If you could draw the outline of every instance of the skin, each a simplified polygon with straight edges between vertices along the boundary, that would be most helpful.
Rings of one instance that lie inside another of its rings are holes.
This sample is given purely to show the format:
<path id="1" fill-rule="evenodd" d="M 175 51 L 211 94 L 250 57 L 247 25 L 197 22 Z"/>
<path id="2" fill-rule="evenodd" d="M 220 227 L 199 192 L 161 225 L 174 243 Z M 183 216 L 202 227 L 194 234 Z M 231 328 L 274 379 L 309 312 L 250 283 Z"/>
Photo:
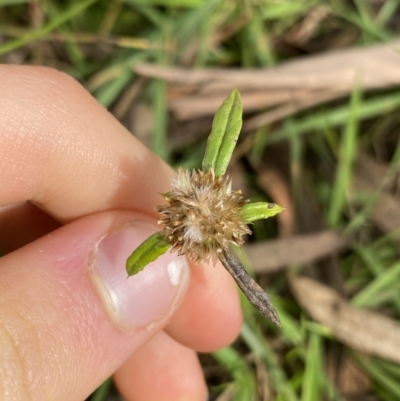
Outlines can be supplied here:
<path id="1" fill-rule="evenodd" d="M 207 352 L 229 345 L 237 336 L 242 320 L 236 287 L 231 277 L 221 266 L 192 266 L 188 287 L 175 313 L 146 332 L 127 331 L 111 318 L 99 296 L 88 271 L 88 259 L 95 243 L 116 227 L 138 218 L 153 221 L 156 217 L 153 207 L 163 201 L 157 193 L 168 191 L 174 172 L 128 132 L 72 78 L 55 70 L 39 67 L 0 66 L 0 166 L 1 176 L 0 197 L 0 245 L 3 256 L 0 260 L 0 399 L 15 400 L 83 400 L 106 378 L 113 374 L 120 391 L 128 401 L 179 400 L 204 401 L 207 397 L 207 390 L 195 351 Z"/>

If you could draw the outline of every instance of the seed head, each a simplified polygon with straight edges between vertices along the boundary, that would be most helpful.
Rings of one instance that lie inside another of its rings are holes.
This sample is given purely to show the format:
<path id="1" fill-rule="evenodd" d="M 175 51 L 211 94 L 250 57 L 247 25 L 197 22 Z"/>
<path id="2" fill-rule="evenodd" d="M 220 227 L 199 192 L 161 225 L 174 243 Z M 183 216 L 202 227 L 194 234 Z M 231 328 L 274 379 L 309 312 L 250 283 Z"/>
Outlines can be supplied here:
<path id="1" fill-rule="evenodd" d="M 230 244 L 243 245 L 242 235 L 251 233 L 245 221 L 241 218 L 240 208 L 249 201 L 241 195 L 241 191 L 232 191 L 230 178 L 216 177 L 212 168 L 207 172 L 192 170 L 191 172 L 180 168 L 173 183 L 173 191 L 161 195 L 169 203 L 155 208 L 161 215 L 158 223 L 164 226 L 162 234 L 167 242 L 171 244 L 172 251 L 176 251 L 180 254 L 187 254 L 189 258 L 196 262 L 207 261 L 211 258 L 215 264 L 220 254 L 228 249 Z"/>

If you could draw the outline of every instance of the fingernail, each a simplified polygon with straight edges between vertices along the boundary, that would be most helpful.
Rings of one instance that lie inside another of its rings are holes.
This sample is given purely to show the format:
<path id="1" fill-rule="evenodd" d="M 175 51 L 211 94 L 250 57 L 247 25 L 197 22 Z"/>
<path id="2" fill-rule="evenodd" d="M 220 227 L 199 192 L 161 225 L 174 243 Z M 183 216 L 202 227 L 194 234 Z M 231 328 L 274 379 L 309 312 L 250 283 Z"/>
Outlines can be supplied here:
<path id="1" fill-rule="evenodd" d="M 186 257 L 168 252 L 160 257 L 155 261 L 146 266 L 144 270 L 134 276 L 128 277 L 125 265 L 128 257 L 139 245 L 159 228 L 149 223 L 138 222 L 120 228 L 116 231 L 109 234 L 101 240 L 97 247 L 92 269 L 94 274 L 95 282 L 108 309 L 118 321 L 132 328 L 136 328 L 149 325 L 167 318 L 174 310 L 186 287 L 189 275 L 189 268 Z"/>

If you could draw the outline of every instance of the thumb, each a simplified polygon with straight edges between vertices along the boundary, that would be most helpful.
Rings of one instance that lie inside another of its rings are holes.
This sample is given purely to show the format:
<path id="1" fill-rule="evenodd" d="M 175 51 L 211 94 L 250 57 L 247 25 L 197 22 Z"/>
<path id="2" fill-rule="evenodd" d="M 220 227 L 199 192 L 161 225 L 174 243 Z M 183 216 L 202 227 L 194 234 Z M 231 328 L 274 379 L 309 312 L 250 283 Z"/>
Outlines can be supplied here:
<path id="1" fill-rule="evenodd" d="M 102 381 L 113 373 L 132 353 L 163 327 L 181 300 L 189 275 L 189 268 L 185 258 L 168 253 L 159 258 L 138 275 L 128 279 L 125 270 L 125 261 L 132 250 L 157 229 L 142 216 L 125 212 L 113 213 L 109 212 L 90 216 L 69 224 L 34 242 L 0 259 L 0 342 L 2 351 L 0 355 L 0 399 L 78 400 L 87 397 Z"/>

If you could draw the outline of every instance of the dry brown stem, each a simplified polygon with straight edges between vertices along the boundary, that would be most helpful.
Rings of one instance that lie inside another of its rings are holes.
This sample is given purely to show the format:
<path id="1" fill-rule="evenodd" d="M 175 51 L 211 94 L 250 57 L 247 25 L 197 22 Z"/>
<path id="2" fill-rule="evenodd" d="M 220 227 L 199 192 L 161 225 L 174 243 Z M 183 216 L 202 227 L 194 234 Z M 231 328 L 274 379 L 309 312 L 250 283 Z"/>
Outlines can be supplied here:
<path id="1" fill-rule="evenodd" d="M 169 100 L 170 108 L 178 118 L 184 120 L 212 114 L 232 88 L 237 88 L 242 94 L 244 112 L 261 110 L 267 108 L 273 109 L 249 122 L 246 129 L 252 129 L 264 124 L 270 123 L 302 109 L 350 94 L 357 79 L 364 91 L 400 85 L 399 55 L 400 40 L 389 43 L 381 44 L 365 48 L 349 48 L 301 58 L 267 69 L 248 70 L 228 69 L 187 69 L 143 64 L 134 66 L 135 71 L 144 76 L 162 79 L 169 83 L 172 93 L 182 93 Z"/>
<path id="2" fill-rule="evenodd" d="M 233 277 L 239 287 L 250 302 L 257 310 L 279 327 L 282 327 L 277 313 L 268 295 L 255 281 L 236 258 L 228 252 L 224 252 L 218 257 L 223 265 Z"/>

